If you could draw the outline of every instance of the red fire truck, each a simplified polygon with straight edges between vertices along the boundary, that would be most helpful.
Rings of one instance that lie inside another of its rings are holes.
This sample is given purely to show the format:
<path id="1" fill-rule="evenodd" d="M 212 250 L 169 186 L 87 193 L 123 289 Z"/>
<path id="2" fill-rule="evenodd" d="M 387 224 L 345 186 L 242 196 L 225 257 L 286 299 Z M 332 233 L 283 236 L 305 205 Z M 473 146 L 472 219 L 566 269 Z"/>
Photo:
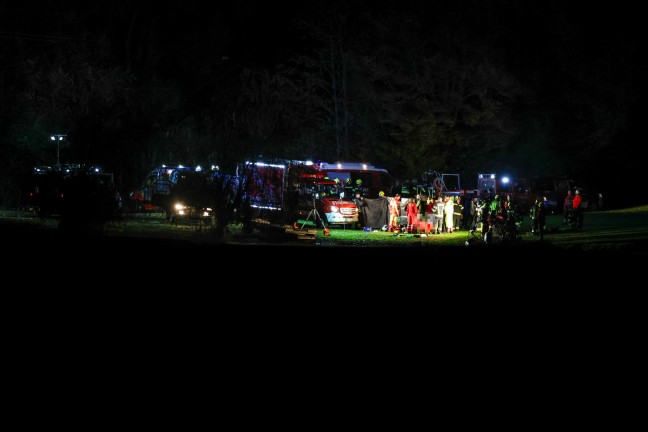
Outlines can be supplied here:
<path id="1" fill-rule="evenodd" d="M 238 178 L 246 184 L 247 195 L 246 199 L 255 211 L 257 217 L 277 222 L 294 222 L 298 219 L 308 219 L 322 225 L 342 225 L 355 224 L 359 221 L 357 208 L 351 197 L 347 197 L 340 182 L 328 178 L 311 163 L 304 161 L 281 160 L 269 162 L 248 162 L 239 168 Z"/>

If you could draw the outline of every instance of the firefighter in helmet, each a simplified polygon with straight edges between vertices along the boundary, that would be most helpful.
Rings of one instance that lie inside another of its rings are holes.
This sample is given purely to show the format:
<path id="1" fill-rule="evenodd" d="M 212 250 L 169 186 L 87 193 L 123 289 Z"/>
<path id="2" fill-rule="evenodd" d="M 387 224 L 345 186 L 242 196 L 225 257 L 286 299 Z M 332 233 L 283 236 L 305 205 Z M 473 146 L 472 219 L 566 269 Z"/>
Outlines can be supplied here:
<path id="1" fill-rule="evenodd" d="M 355 183 L 355 187 L 354 192 L 360 192 L 362 195 L 364 191 L 363 188 L 363 183 L 361 179 L 356 179 Z"/>
<path id="2" fill-rule="evenodd" d="M 343 186 L 345 194 L 345 196 L 351 198 L 352 200 L 355 195 L 355 191 L 350 177 L 347 177 L 344 182 L 344 186 Z"/>

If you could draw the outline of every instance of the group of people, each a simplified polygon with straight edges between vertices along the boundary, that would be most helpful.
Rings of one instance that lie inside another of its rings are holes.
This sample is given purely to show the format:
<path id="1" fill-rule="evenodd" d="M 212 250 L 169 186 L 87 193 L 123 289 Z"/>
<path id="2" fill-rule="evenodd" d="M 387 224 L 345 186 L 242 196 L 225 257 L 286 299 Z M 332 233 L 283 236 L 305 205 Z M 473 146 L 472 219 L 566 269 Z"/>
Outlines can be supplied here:
<path id="1" fill-rule="evenodd" d="M 384 230 L 398 233 L 403 230 L 409 233 L 418 232 L 418 223 L 428 223 L 432 226 L 430 232 L 434 234 L 451 233 L 456 230 L 466 228 L 463 218 L 464 208 L 461 197 L 443 196 L 436 198 L 418 194 L 414 197 L 406 198 L 406 202 L 401 202 L 401 197 L 399 193 L 393 197 L 387 197 L 382 191 L 378 197 L 387 201 L 388 215 Z M 357 191 L 354 200 L 359 212 L 359 225 L 363 226 L 364 222 L 365 204 L 364 199 Z M 404 228 L 401 227 L 401 216 L 405 217 L 407 222 Z"/>
<path id="2" fill-rule="evenodd" d="M 568 191 L 563 204 L 563 224 L 568 224 L 577 231 L 582 231 L 583 217 L 582 198 L 579 190 L 576 189 L 574 193 Z M 546 197 L 536 199 L 534 204 L 530 210 L 530 215 L 532 222 L 532 234 L 540 236 L 543 240 L 546 227 L 546 215 L 548 211 L 547 201 Z"/>
<path id="3" fill-rule="evenodd" d="M 563 224 L 569 224 L 578 231 L 582 231 L 583 219 L 582 199 L 579 190 L 575 190 L 574 195 L 569 191 L 564 201 L 563 212 Z"/>
<path id="4" fill-rule="evenodd" d="M 487 190 L 467 197 L 453 196 L 428 197 L 422 194 L 409 198 L 402 204 L 400 194 L 388 198 L 381 192 L 380 197 L 388 201 L 389 214 L 386 230 L 390 232 L 400 232 L 404 230 L 408 233 L 419 232 L 419 223 L 429 223 L 431 234 L 451 233 L 461 229 L 475 231 L 480 228 L 485 240 L 491 237 L 496 228 L 511 238 L 515 238 L 519 233 L 522 223 L 522 213 L 518 204 L 510 194 L 502 197 Z M 549 212 L 547 197 L 538 197 L 528 210 L 531 221 L 531 233 L 543 239 L 546 229 L 546 216 Z M 582 229 L 583 217 L 580 192 L 576 190 L 573 196 L 570 191 L 565 199 L 563 209 L 564 223 L 570 223 L 577 231 Z M 363 199 L 360 192 L 356 192 L 354 200 L 360 213 L 359 225 L 363 227 Z M 406 217 L 406 225 L 401 224 L 401 215 Z"/>
<path id="5" fill-rule="evenodd" d="M 483 238 L 485 243 L 490 243 L 494 233 L 497 229 L 501 237 L 507 238 L 513 240 L 517 238 L 522 219 L 520 215 L 519 207 L 510 194 L 504 199 L 488 190 L 482 196 L 473 196 L 471 200 L 471 208 L 470 229 L 473 233 L 480 227 Z"/>
<path id="6" fill-rule="evenodd" d="M 499 198 L 496 194 L 494 199 L 490 200 L 487 193 L 485 201 L 491 203 L 482 205 L 481 213 L 490 217 L 481 217 L 482 223 L 489 223 L 492 232 L 492 226 L 498 221 L 503 221 L 504 227 L 508 228 L 513 233 L 513 237 L 519 233 L 519 227 L 523 221 L 518 207 L 509 194 L 503 203 L 499 203 Z M 575 190 L 574 195 L 569 191 L 564 201 L 563 208 L 563 223 L 569 223 L 574 229 L 578 231 L 582 230 L 583 219 L 582 198 L 579 191 Z M 546 230 L 546 217 L 550 210 L 546 197 L 537 197 L 529 210 L 529 214 L 531 221 L 531 231 L 532 235 L 539 236 L 543 241 Z M 489 232 L 488 226 L 486 229 L 482 228 L 482 232 Z M 488 208 L 485 213 L 484 208 Z"/>
<path id="7" fill-rule="evenodd" d="M 418 193 L 415 198 L 409 198 L 405 208 L 405 214 L 407 218 L 407 232 L 411 233 L 416 231 L 416 226 L 419 221 L 424 222 L 427 220 L 431 227 L 430 233 L 434 234 L 451 233 L 462 228 L 463 211 L 464 207 L 460 196 L 442 196 L 438 198 L 431 197 L 427 197 Z"/>

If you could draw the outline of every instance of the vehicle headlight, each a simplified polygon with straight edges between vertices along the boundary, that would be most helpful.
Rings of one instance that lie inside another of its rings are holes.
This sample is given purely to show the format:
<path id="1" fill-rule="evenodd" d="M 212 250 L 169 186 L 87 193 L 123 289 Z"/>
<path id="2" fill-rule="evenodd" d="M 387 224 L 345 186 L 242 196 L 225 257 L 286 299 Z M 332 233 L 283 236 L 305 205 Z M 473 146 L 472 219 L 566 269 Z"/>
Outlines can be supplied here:
<path id="1" fill-rule="evenodd" d="M 332 213 L 338 212 L 339 210 L 337 206 L 330 206 L 330 209 Z"/>
<path id="2" fill-rule="evenodd" d="M 184 210 L 185 208 L 185 206 L 179 203 L 176 203 L 175 205 L 175 209 L 178 210 Z"/>
<path id="3" fill-rule="evenodd" d="M 209 211 L 204 211 L 203 213 L 203 217 L 209 217 L 210 215 Z"/>

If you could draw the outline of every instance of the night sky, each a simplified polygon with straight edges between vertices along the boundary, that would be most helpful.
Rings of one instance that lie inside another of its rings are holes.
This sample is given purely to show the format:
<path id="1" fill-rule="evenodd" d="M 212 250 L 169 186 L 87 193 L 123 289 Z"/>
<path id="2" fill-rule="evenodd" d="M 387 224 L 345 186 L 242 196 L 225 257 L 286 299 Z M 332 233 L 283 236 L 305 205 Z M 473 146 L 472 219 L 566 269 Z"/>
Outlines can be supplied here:
<path id="1" fill-rule="evenodd" d="M 305 159 L 370 161 L 387 168 L 397 177 L 412 177 L 428 168 L 465 173 L 507 171 L 521 176 L 569 175 L 614 193 L 623 184 L 641 181 L 640 147 L 646 75 L 640 33 L 644 24 L 639 11 L 630 1 L 604 5 L 556 1 L 342 1 L 284 2 L 250 1 L 207 3 L 195 1 L 160 2 L 145 1 L 0 1 L 0 155 L 15 174 L 25 167 L 52 162 L 53 152 L 46 138 L 54 132 L 69 135 L 62 152 L 66 160 L 100 163 L 116 174 L 120 188 L 130 191 L 154 165 L 175 160 L 191 163 L 260 156 Z M 622 199 L 641 200 L 641 192 L 633 192 Z"/>

